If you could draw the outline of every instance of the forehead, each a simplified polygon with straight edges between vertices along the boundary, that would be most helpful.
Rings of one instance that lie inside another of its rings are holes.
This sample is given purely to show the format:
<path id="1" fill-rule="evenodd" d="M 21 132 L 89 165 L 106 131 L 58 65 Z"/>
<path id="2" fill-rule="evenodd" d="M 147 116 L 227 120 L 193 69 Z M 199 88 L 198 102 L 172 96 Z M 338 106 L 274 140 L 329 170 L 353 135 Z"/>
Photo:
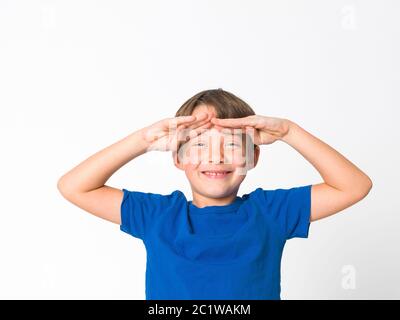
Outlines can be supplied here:
<path id="1" fill-rule="evenodd" d="M 211 116 L 213 117 L 217 117 L 217 114 L 215 109 L 213 106 L 204 104 L 199 104 L 201 105 L 196 106 L 192 112 L 193 117 L 194 116 L 198 115 L 202 113 L 206 113 Z"/>

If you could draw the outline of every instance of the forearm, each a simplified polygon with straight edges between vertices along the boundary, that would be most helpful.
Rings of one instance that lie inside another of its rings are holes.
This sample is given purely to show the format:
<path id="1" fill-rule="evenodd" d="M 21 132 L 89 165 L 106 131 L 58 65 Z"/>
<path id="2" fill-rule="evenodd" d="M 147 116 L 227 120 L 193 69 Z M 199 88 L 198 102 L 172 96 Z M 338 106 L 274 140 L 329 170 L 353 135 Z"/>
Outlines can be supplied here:
<path id="1" fill-rule="evenodd" d="M 124 165 L 133 159 L 145 153 L 149 145 L 142 139 L 141 130 L 137 130 L 128 136 L 105 148 L 99 151 L 88 158 L 62 176 L 58 182 L 58 187 L 66 192 L 87 192 L 102 187 L 113 174 Z"/>
<path id="2" fill-rule="evenodd" d="M 309 161 L 320 174 L 325 183 L 338 190 L 351 193 L 368 192 L 372 185 L 370 178 L 356 166 L 337 151 L 293 122 L 288 120 L 289 122 L 289 131 L 281 140 L 291 146 L 301 154 L 305 159 Z"/>

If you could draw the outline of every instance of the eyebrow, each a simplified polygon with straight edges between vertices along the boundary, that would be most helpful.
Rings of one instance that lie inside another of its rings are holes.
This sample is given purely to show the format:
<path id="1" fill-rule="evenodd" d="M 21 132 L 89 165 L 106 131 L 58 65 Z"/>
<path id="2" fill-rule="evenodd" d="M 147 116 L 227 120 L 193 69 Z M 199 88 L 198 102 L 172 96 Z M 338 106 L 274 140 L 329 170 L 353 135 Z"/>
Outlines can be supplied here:
<path id="1" fill-rule="evenodd" d="M 221 133 L 221 136 L 225 137 L 234 136 L 241 137 L 246 133 L 242 132 L 238 133 L 231 132 L 229 133 Z M 204 136 L 202 133 L 200 136 Z"/>
<path id="2" fill-rule="evenodd" d="M 238 137 L 243 137 L 243 133 L 232 133 L 228 134 L 223 134 L 220 136 L 225 138 L 228 137 L 228 138 L 233 136 Z M 206 137 L 209 138 L 210 136 L 205 135 L 201 134 L 193 138 L 200 138 L 198 137 L 202 138 Z"/>
<path id="3" fill-rule="evenodd" d="M 224 138 L 230 138 L 243 140 L 246 136 L 246 134 L 242 132 L 243 133 L 233 133 L 224 135 Z"/>
<path id="4" fill-rule="evenodd" d="M 195 142 L 205 142 L 209 140 L 210 136 L 206 136 L 206 137 L 199 135 L 201 136 L 197 136 L 189 140 L 188 142 L 194 143 Z M 233 141 L 237 141 L 241 143 L 243 143 L 243 137 L 240 135 L 234 135 L 237 137 L 234 137 L 224 136 L 223 139 L 225 141 L 229 140 Z"/>
<path id="5" fill-rule="evenodd" d="M 243 143 L 243 141 L 247 135 L 247 133 L 242 131 L 241 132 L 237 132 L 237 130 L 233 130 L 230 132 L 221 132 L 221 137 L 225 139 L 229 139 L 230 138 L 234 139 L 238 139 L 242 140 L 239 142 Z M 196 141 L 196 142 L 200 140 L 202 141 L 207 140 L 211 137 L 204 133 L 201 134 L 196 136 L 192 138 L 185 142 L 183 143 L 186 143 Z"/>

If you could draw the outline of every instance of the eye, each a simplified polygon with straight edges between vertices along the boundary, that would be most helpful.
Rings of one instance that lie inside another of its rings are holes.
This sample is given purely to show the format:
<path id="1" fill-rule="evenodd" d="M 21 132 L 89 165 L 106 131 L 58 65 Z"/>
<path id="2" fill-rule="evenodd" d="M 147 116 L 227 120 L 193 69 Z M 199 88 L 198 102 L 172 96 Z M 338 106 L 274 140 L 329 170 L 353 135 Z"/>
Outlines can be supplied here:
<path id="1" fill-rule="evenodd" d="M 205 146 L 205 143 L 201 142 L 196 142 L 192 145 L 194 146 L 201 147 Z"/>
<path id="2" fill-rule="evenodd" d="M 240 147 L 240 144 L 238 144 L 234 142 L 231 142 L 227 143 L 228 146 L 233 147 Z"/>

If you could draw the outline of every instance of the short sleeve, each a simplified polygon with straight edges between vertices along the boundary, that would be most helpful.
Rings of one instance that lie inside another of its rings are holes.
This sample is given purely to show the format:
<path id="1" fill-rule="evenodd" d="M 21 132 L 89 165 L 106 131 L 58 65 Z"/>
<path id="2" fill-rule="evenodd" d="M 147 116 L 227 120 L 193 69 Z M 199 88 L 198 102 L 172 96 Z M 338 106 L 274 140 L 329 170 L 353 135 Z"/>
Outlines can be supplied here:
<path id="1" fill-rule="evenodd" d="M 307 185 L 286 189 L 266 190 L 260 189 L 267 204 L 266 209 L 271 213 L 282 228 L 284 235 L 287 240 L 293 238 L 308 238 L 310 224 L 311 206 L 311 189 L 312 185 Z"/>
<path id="2" fill-rule="evenodd" d="M 157 216 L 163 214 L 173 202 L 176 198 L 183 195 L 179 190 L 177 190 L 168 195 L 164 195 L 155 193 L 150 193 L 135 191 L 130 191 L 126 189 L 122 189 L 123 193 L 123 197 L 120 208 L 121 218 L 120 230 L 134 237 L 144 240 L 150 228 L 154 223 Z"/>

